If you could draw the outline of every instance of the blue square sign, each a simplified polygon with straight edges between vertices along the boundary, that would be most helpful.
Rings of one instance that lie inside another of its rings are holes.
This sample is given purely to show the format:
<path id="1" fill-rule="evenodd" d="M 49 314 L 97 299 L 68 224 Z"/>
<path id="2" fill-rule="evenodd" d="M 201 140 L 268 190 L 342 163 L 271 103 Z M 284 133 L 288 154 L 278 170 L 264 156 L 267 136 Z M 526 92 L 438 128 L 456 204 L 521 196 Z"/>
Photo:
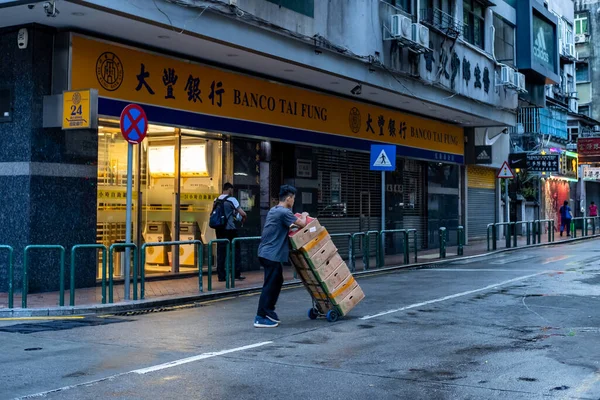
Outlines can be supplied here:
<path id="1" fill-rule="evenodd" d="M 396 145 L 371 145 L 370 162 L 370 170 L 377 171 L 395 171 L 396 167 Z"/>

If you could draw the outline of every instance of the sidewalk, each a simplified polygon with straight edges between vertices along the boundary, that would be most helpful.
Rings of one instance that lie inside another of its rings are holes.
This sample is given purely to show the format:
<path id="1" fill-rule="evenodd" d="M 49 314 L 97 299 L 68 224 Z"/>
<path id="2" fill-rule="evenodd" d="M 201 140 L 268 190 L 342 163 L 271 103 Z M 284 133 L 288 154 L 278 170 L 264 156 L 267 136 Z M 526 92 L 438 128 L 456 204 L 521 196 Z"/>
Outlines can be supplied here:
<path id="1" fill-rule="evenodd" d="M 145 299 L 158 299 L 199 294 L 198 275 L 187 278 L 177 278 L 147 281 L 145 287 Z M 75 290 L 75 306 L 81 306 L 100 305 L 102 298 L 102 288 L 97 287 L 79 289 Z M 57 307 L 59 302 L 59 292 L 54 292 L 28 294 L 28 308 L 40 308 Z M 260 287 L 263 282 L 263 271 L 244 271 L 245 280 L 235 282 L 235 289 L 244 289 Z M 464 246 L 464 256 L 470 256 L 483 254 L 487 252 L 487 240 L 478 240 Z M 426 262 L 439 260 L 439 248 L 418 251 L 418 262 Z M 403 265 L 403 254 L 385 255 L 385 267 L 389 267 Z M 115 303 L 124 301 L 123 283 L 114 284 L 113 299 Z M 217 276 L 213 274 L 212 285 L 212 293 L 220 293 L 227 292 L 224 282 L 218 282 Z M 284 265 L 284 278 L 285 282 L 295 281 L 293 267 Z M 366 270 L 361 253 L 356 256 L 355 267 L 357 272 Z M 446 258 L 457 258 L 457 246 L 447 247 Z M 0 309 L 8 306 L 8 293 L 0 293 Z M 21 305 L 21 294 L 15 291 L 14 306 L 18 309 Z M 497 251 L 507 247 L 503 236 L 497 243 Z M 377 261 L 373 255 L 369 260 L 370 270 L 375 270 Z M 204 293 L 208 293 L 208 276 L 203 276 L 203 285 Z M 526 237 L 518 237 L 518 248 L 526 245 Z M 65 305 L 69 305 L 69 291 L 67 286 L 65 293 Z M 555 242 L 571 239 L 565 236 L 561 238 L 556 232 Z M 414 263 L 414 249 L 411 248 L 410 263 Z M 547 243 L 548 235 L 544 232 L 541 243 Z M 581 232 L 577 231 L 577 237 L 581 239 Z"/>

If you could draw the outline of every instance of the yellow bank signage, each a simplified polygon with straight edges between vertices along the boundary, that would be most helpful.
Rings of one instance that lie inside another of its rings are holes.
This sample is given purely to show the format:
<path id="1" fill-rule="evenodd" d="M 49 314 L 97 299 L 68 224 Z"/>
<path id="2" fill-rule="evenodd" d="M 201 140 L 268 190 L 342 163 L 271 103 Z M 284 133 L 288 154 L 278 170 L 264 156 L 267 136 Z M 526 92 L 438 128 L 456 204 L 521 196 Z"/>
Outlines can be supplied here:
<path id="1" fill-rule="evenodd" d="M 148 104 L 239 120 L 243 120 L 307 131 L 311 131 L 404 146 L 436 152 L 436 158 L 453 161 L 454 157 L 441 154 L 459 155 L 455 160 L 461 160 L 464 153 L 464 132 L 460 127 L 396 111 L 261 79 L 105 42 L 97 41 L 74 35 L 72 41 L 71 89 L 93 87 L 98 89 L 99 96 L 144 104 Z"/>
<path id="2" fill-rule="evenodd" d="M 79 90 L 77 91 L 67 91 L 63 92 L 63 106 L 62 129 L 84 129 L 92 127 L 92 114 L 91 99 L 92 95 L 90 90 Z"/>

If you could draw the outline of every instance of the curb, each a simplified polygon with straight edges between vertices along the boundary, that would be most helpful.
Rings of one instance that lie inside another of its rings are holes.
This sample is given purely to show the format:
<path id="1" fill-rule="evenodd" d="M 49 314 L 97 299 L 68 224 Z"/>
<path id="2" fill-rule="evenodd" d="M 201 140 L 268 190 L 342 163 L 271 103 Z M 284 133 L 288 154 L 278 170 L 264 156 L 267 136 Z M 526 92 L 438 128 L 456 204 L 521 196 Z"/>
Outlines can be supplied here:
<path id="1" fill-rule="evenodd" d="M 225 291 L 201 293 L 199 294 L 159 299 L 141 300 L 109 304 L 40 308 L 16 308 L 12 309 L 4 308 L 0 309 L 0 318 L 56 317 L 65 316 L 124 313 L 137 311 L 158 309 L 186 305 L 200 305 L 208 301 L 226 298 L 233 298 L 248 294 L 259 293 L 263 286 L 255 286 L 241 289 L 232 289 Z M 600 234 L 595 235 L 569 239 L 557 242 L 535 244 L 518 247 L 501 249 L 481 254 L 428 261 L 357 272 L 352 275 L 359 277 L 367 277 L 390 273 L 401 270 L 413 270 L 422 269 L 433 264 L 442 265 L 464 260 L 489 257 L 498 254 L 541 247 L 554 246 L 599 238 Z M 283 283 L 284 288 L 291 288 L 303 286 L 300 280 Z"/>

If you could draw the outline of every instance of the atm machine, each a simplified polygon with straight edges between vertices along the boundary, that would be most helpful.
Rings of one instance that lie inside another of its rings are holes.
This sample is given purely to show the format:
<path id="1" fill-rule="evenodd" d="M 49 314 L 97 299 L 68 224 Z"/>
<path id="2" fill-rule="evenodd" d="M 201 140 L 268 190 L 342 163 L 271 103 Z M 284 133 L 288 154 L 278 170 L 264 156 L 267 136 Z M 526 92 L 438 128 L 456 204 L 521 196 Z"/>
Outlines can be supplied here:
<path id="1" fill-rule="evenodd" d="M 193 245 L 181 245 L 179 248 L 180 259 L 179 257 L 180 266 L 195 268 L 197 267 L 197 259 L 198 255 L 197 246 Z M 179 239 L 181 241 L 185 241 L 202 240 L 199 226 L 196 221 L 190 222 L 184 222 L 180 222 Z"/>
<path id="2" fill-rule="evenodd" d="M 157 222 L 148 222 L 146 225 L 143 236 L 146 243 L 166 242 L 171 241 L 171 237 L 169 228 L 167 222 L 161 221 Z M 170 247 L 166 246 L 154 246 L 146 248 L 146 264 L 164 266 L 169 266 L 168 253 Z"/>

